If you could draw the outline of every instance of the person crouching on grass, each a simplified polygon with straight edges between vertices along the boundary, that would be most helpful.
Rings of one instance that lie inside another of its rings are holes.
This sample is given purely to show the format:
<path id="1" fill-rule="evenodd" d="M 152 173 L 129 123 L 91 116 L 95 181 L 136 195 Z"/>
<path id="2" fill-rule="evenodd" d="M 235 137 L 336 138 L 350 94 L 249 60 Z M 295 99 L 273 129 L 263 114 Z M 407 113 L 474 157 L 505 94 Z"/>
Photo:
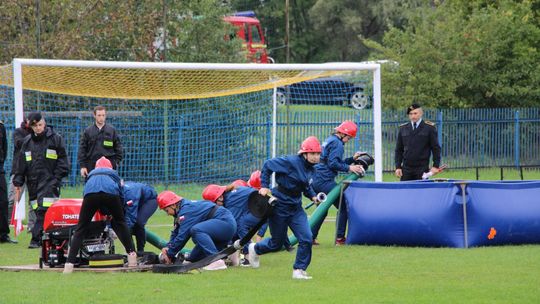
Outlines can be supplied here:
<path id="1" fill-rule="evenodd" d="M 164 191 L 159 194 L 157 199 L 159 208 L 163 210 L 169 215 L 174 217 L 174 228 L 171 234 L 170 239 L 160 255 L 165 264 L 171 264 L 175 262 L 177 255 L 185 245 L 191 237 L 195 246 L 186 259 L 187 262 L 196 262 L 208 256 L 214 255 L 227 246 L 236 232 L 237 224 L 231 212 L 225 208 L 206 200 L 196 201 L 187 200 L 170 191 Z M 220 270 L 228 268 L 223 260 L 218 260 L 203 268 L 205 270 Z"/>
<path id="2" fill-rule="evenodd" d="M 241 186 L 237 187 L 233 184 L 226 186 L 222 186 L 211 184 L 204 188 L 202 195 L 203 199 L 211 201 L 228 209 L 233 215 L 237 223 L 237 232 L 231 241 L 234 241 L 240 239 L 247 235 L 251 228 L 257 225 L 257 224 L 261 219 L 253 215 L 248 208 L 248 201 L 250 196 L 253 192 L 257 192 L 255 188 Z M 239 251 L 237 251 L 229 256 L 233 266 L 238 266 L 240 263 Z M 242 252 L 246 256 L 248 252 L 248 243 L 243 247 Z M 245 263 L 241 266 L 249 266 L 249 263 Z"/>
<path id="3" fill-rule="evenodd" d="M 137 267 L 137 259 L 131 234 L 125 219 L 123 204 L 123 190 L 120 177 L 114 169 L 111 162 L 106 157 L 102 157 L 96 162 L 95 167 L 88 176 L 84 189 L 83 200 L 79 216 L 79 221 L 70 242 L 68 257 L 64 267 L 64 274 L 69 274 L 73 272 L 74 264 L 89 226 L 93 217 L 98 209 L 103 213 L 112 216 L 111 225 L 124 247 L 128 257 L 128 267 Z"/>
<path id="4" fill-rule="evenodd" d="M 264 162 L 261 174 L 261 185 L 260 194 L 266 196 L 270 191 L 269 187 L 272 173 L 275 173 L 275 179 L 277 186 L 272 189 L 272 195 L 278 200 L 269 219 L 271 238 L 267 238 L 257 243 L 249 244 L 249 261 L 253 268 L 259 268 L 259 255 L 280 250 L 288 237 L 287 230 L 289 226 L 299 242 L 295 261 L 293 266 L 292 279 L 311 279 L 306 270 L 310 264 L 312 253 L 312 234 L 305 211 L 302 206 L 302 193 L 316 203 L 318 202 L 314 191 L 311 186 L 312 177 L 315 173 L 314 165 L 320 161 L 321 148 L 319 140 L 315 136 L 310 136 L 303 141 L 297 155 L 273 158 Z"/>

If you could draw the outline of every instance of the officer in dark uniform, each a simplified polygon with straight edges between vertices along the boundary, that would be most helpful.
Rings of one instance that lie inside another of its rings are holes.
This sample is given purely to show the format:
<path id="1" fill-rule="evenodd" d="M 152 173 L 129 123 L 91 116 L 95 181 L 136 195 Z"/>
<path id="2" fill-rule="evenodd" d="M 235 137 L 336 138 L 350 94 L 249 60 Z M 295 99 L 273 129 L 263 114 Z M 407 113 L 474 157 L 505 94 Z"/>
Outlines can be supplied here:
<path id="1" fill-rule="evenodd" d="M 113 169 L 117 169 L 117 167 L 123 158 L 123 151 L 120 139 L 115 128 L 111 125 L 106 123 L 106 109 L 102 106 L 95 107 L 93 112 L 95 120 L 94 124 L 86 128 L 81 139 L 78 154 L 78 159 L 81 169 L 80 173 L 82 177 L 86 178 L 90 172 L 90 171 L 94 169 L 96 161 L 103 156 L 110 160 L 113 166 Z"/>
<path id="2" fill-rule="evenodd" d="M 69 162 L 67 156 L 63 138 L 47 125 L 40 112 L 33 112 L 28 117 L 30 125 L 32 129 L 32 133 L 25 138 L 22 145 L 15 174 L 13 180 L 16 193 L 16 200 L 20 199 L 21 187 L 26 181 L 29 196 L 30 204 L 36 215 L 36 221 L 32 230 L 32 237 L 29 248 L 40 248 L 41 236 L 45 214 L 48 208 L 59 198 L 62 179 L 68 175 Z"/>
<path id="3" fill-rule="evenodd" d="M 441 149 L 438 141 L 437 132 L 434 123 L 422 119 L 423 112 L 421 106 L 416 103 L 407 108 L 407 113 L 411 121 L 400 125 L 395 152 L 395 175 L 403 181 L 414 180 L 421 180 L 423 173 L 430 171 L 434 174 L 440 173 Z M 431 154 L 433 158 L 433 167 L 429 169 L 429 162 Z"/>
<path id="4" fill-rule="evenodd" d="M 26 117 L 22 123 L 21 121 L 20 127 L 15 129 L 13 133 L 13 147 L 14 145 L 13 153 L 11 175 L 9 185 L 8 197 L 9 201 L 9 210 L 8 215 L 10 215 L 12 211 L 11 211 L 15 202 L 15 189 L 13 183 L 13 178 L 16 171 L 18 161 L 21 150 L 22 145 L 26 136 L 30 134 L 32 130 Z M 36 216 L 34 210 L 30 207 L 28 210 L 28 218 L 27 225 L 28 231 L 29 233 L 34 225 Z M 23 186 L 21 194 L 25 191 Z"/>
<path id="5" fill-rule="evenodd" d="M 4 125 L 2 121 L 0 121 L 0 243 L 17 243 L 9 237 L 10 228 L 9 230 L 8 215 L 8 204 L 7 185 L 5 177 L 4 162 L 7 156 L 7 142 L 6 131 Z"/>

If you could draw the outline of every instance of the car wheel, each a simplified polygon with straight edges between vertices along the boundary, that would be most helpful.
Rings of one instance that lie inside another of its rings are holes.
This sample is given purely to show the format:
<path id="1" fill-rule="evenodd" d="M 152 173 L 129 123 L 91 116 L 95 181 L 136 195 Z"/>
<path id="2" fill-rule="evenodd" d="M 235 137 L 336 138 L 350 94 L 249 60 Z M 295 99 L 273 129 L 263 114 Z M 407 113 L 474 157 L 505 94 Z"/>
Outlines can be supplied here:
<path id="1" fill-rule="evenodd" d="M 369 98 L 364 92 L 364 91 L 359 90 L 352 93 L 349 100 L 351 107 L 355 108 L 356 109 L 364 109 L 368 107 L 369 105 Z"/>
<path id="2" fill-rule="evenodd" d="M 278 106 L 283 106 L 287 104 L 287 97 L 284 92 L 280 91 L 277 91 L 276 94 L 276 101 Z"/>

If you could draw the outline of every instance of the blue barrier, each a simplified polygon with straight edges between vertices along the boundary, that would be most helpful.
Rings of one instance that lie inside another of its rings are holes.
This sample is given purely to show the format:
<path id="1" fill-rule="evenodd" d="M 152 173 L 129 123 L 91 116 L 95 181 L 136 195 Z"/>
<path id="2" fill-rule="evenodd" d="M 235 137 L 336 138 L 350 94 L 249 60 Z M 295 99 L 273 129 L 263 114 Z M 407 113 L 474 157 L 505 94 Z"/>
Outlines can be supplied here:
<path id="1" fill-rule="evenodd" d="M 456 181 L 444 182 L 413 182 L 391 183 L 353 182 L 344 192 L 349 212 L 349 228 L 347 238 L 347 244 L 388 245 L 439 247 L 456 247 L 460 248 L 495 245 L 540 243 L 540 181 L 498 182 Z"/>

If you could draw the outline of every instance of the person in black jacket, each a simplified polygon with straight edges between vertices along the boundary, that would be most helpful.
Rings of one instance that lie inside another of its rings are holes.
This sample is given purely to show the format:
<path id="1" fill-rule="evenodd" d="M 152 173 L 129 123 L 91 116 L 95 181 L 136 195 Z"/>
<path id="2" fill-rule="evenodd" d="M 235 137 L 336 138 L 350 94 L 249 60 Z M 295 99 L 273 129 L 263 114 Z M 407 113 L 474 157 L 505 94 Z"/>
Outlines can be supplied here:
<path id="1" fill-rule="evenodd" d="M 9 237 L 10 230 L 8 220 L 8 205 L 7 186 L 5 176 L 4 166 L 4 162 L 7 156 L 7 138 L 6 131 L 4 125 L 2 121 L 0 121 L 0 243 L 18 243 Z"/>
<path id="2" fill-rule="evenodd" d="M 78 156 L 78 161 L 81 168 L 80 173 L 83 178 L 87 177 L 90 171 L 94 169 L 97 160 L 104 156 L 111 161 L 114 169 L 116 169 L 123 158 L 123 151 L 120 139 L 116 130 L 112 125 L 106 123 L 106 109 L 102 106 L 98 106 L 94 108 L 93 113 L 95 120 L 94 124 L 86 128 L 80 141 Z"/>
<path id="3" fill-rule="evenodd" d="M 32 132 L 27 117 L 21 124 L 20 127 L 15 129 L 13 133 L 13 142 L 14 148 L 13 153 L 11 173 L 9 185 L 8 197 L 9 201 L 9 210 L 8 215 L 10 215 L 12 211 L 11 211 L 15 201 L 15 189 L 13 183 L 13 179 L 17 166 L 18 159 L 21 149 L 24 138 Z M 32 208 L 28 208 L 28 215 L 27 228 L 29 233 L 31 231 L 36 219 L 35 213 Z M 24 186 L 20 189 L 22 189 L 21 194 L 25 191 L 26 187 Z"/>
<path id="4" fill-rule="evenodd" d="M 407 108 L 407 113 L 411 121 L 400 125 L 398 135 L 395 151 L 395 174 L 401 181 L 416 180 L 421 180 L 423 173 L 430 171 L 434 174 L 440 173 L 441 149 L 438 140 L 437 131 L 433 122 L 422 120 L 423 111 L 420 105 L 415 103 Z M 433 165 L 431 169 L 429 167 L 429 161 L 432 154 L 433 158 Z"/>
<path id="5" fill-rule="evenodd" d="M 46 211 L 59 197 L 62 179 L 68 175 L 69 162 L 67 156 L 63 138 L 52 129 L 52 127 L 46 125 L 45 120 L 40 112 L 32 112 L 28 118 L 33 132 L 24 139 L 19 155 L 17 166 L 13 180 L 16 193 L 16 201 L 20 199 L 21 187 L 26 183 L 31 207 L 36 212 L 36 221 L 32 230 L 32 237 L 29 248 L 39 248 L 41 245 L 41 236 L 43 228 L 43 223 Z"/>

